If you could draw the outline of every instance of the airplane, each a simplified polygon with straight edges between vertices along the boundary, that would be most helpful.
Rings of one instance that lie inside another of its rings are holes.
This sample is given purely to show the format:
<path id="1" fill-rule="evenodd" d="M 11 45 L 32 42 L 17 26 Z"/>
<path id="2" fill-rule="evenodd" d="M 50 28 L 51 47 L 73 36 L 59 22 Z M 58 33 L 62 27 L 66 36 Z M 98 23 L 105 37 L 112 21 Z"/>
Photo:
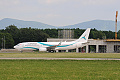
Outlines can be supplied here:
<path id="1" fill-rule="evenodd" d="M 87 43 L 90 31 L 90 28 L 87 28 L 85 32 L 79 37 L 80 38 L 74 41 L 68 42 L 26 42 L 20 43 L 14 46 L 14 48 L 20 51 L 25 50 L 37 50 L 42 51 L 55 52 L 57 50 L 68 50 L 78 48 L 85 46 L 83 45 Z"/>

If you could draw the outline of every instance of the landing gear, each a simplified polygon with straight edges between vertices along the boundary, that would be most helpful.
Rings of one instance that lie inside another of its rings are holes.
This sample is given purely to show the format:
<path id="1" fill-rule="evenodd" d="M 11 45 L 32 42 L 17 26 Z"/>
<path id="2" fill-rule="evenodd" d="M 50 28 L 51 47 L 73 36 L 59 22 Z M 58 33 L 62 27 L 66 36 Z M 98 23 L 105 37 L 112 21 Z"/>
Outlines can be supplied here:
<path id="1" fill-rule="evenodd" d="M 53 53 L 57 51 L 54 50 L 49 50 L 51 51 L 47 51 Z"/>

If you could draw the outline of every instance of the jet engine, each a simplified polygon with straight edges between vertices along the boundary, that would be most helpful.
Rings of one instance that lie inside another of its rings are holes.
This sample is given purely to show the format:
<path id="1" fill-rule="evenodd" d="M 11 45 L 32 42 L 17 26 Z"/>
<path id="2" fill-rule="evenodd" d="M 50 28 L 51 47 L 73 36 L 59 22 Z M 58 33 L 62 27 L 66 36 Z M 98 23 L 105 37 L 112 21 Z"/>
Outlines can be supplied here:
<path id="1" fill-rule="evenodd" d="M 77 43 L 76 46 L 78 47 L 82 47 L 81 43 Z"/>
<path id="2" fill-rule="evenodd" d="M 39 51 L 47 51 L 47 48 L 39 48 Z"/>

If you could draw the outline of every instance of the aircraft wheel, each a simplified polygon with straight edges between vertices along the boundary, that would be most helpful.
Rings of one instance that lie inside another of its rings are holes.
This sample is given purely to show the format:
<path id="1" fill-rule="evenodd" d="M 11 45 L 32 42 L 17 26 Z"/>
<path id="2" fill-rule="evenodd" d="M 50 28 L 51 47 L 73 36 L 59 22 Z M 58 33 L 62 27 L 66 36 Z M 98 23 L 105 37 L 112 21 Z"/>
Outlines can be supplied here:
<path id="1" fill-rule="evenodd" d="M 57 52 L 55 50 L 51 50 L 51 53 Z"/>

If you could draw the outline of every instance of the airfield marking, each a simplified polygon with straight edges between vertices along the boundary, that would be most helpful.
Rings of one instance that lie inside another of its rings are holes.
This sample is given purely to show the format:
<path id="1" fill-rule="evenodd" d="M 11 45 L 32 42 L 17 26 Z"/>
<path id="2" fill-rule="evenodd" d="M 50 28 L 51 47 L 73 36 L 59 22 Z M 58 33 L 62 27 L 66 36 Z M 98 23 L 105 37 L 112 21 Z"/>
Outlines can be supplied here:
<path id="1" fill-rule="evenodd" d="M 0 60 L 120 60 L 120 58 L 0 58 Z"/>

